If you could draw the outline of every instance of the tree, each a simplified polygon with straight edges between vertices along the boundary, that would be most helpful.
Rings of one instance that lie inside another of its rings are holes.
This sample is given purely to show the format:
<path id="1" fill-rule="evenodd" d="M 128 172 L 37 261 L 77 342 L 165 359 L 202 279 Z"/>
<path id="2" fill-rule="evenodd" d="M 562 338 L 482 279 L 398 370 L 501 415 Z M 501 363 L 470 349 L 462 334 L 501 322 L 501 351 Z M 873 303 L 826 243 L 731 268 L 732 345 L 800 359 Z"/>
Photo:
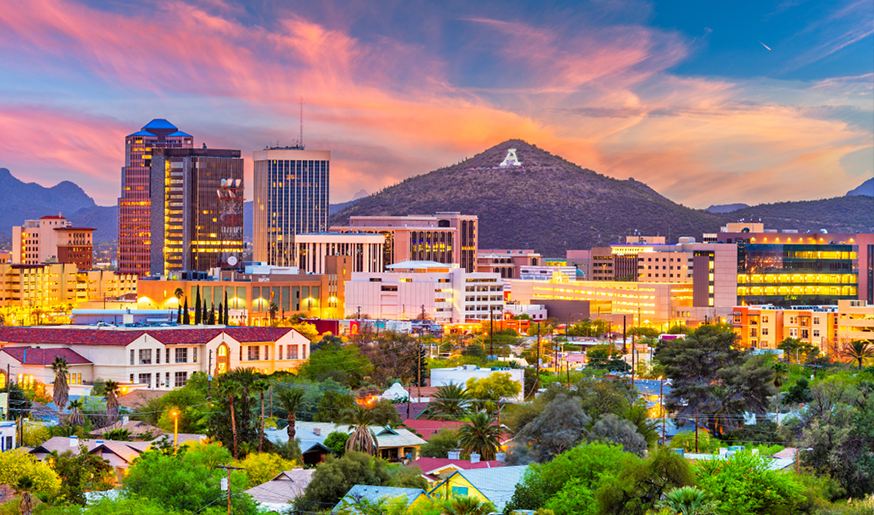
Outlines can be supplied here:
<path id="1" fill-rule="evenodd" d="M 82 412 L 83 404 L 81 400 L 76 399 L 69 402 L 70 412 L 67 419 L 69 424 L 73 426 L 80 426 L 84 424 L 85 420 Z"/>
<path id="2" fill-rule="evenodd" d="M 482 379 L 471 378 L 466 383 L 468 399 L 471 399 L 471 404 L 479 409 L 485 409 L 493 413 L 497 413 L 498 423 L 500 423 L 500 403 L 503 399 L 516 397 L 521 391 L 521 385 L 513 380 L 508 372 L 493 372 L 490 376 Z"/>
<path id="3" fill-rule="evenodd" d="M 778 344 L 777 348 L 785 352 L 788 360 L 800 364 L 804 362 L 807 356 L 819 352 L 818 348 L 807 342 L 803 342 L 799 339 L 790 337 L 785 339 Z"/>
<path id="4" fill-rule="evenodd" d="M 490 502 L 482 502 L 479 498 L 472 496 L 455 496 L 450 499 L 446 500 L 444 506 L 448 515 L 486 515 L 495 511 L 495 506 Z"/>
<path id="5" fill-rule="evenodd" d="M 523 427 L 516 435 L 511 452 L 511 461 L 523 463 L 532 460 L 539 462 L 545 462 L 580 443 L 587 435 L 586 428 L 592 420 L 583 410 L 579 400 L 560 393 L 553 400 L 548 403 L 541 413 Z"/>
<path id="6" fill-rule="evenodd" d="M 300 389 L 293 388 L 291 389 L 284 389 L 278 392 L 277 396 L 282 407 L 288 412 L 287 419 L 288 424 L 287 429 L 287 434 L 290 441 L 295 439 L 296 433 L 295 425 L 296 423 L 296 413 L 301 408 L 303 403 L 304 391 Z"/>
<path id="7" fill-rule="evenodd" d="M 347 393 L 330 390 L 325 392 L 317 407 L 317 412 L 313 420 L 317 422 L 337 422 L 341 420 L 343 411 L 354 407 L 355 403 L 353 397 Z"/>
<path id="8" fill-rule="evenodd" d="M 202 324 L 206 324 L 208 323 L 209 315 L 208 301 L 205 299 L 202 306 L 201 322 Z"/>
<path id="9" fill-rule="evenodd" d="M 647 459 L 641 460 L 626 454 L 624 462 L 619 473 L 615 476 L 603 476 L 595 495 L 599 514 L 610 515 L 643 515 L 655 506 L 665 492 L 677 487 L 691 485 L 694 481 L 694 476 L 686 459 L 664 447 L 658 447 Z"/>
<path id="10" fill-rule="evenodd" d="M 589 441 L 599 441 L 612 442 L 623 446 L 624 451 L 635 454 L 642 457 L 647 448 L 647 442 L 632 423 L 609 412 L 601 418 L 592 428 L 588 436 Z"/>
<path id="11" fill-rule="evenodd" d="M 69 398 L 68 371 L 68 363 L 65 357 L 61 356 L 56 356 L 51 366 L 51 368 L 55 375 L 53 386 L 52 398 L 58 409 L 59 423 L 63 425 L 64 421 L 63 413 Z"/>
<path id="12" fill-rule="evenodd" d="M 0 484 L 15 485 L 22 477 L 28 477 L 34 484 L 32 492 L 42 492 L 53 496 L 60 486 L 60 480 L 56 472 L 46 463 L 38 460 L 23 448 L 0 452 Z"/>
<path id="13" fill-rule="evenodd" d="M 267 482 L 283 471 L 290 470 L 301 465 L 294 461 L 285 459 L 277 454 L 257 452 L 248 454 L 245 459 L 237 462 L 236 465 L 244 469 L 248 482 L 249 487 L 253 487 Z"/>
<path id="14" fill-rule="evenodd" d="M 683 515 L 710 515 L 715 513 L 712 503 L 708 499 L 707 493 L 693 486 L 687 486 L 676 488 L 666 493 L 663 500 L 656 506 L 660 507 L 667 508 L 673 513 Z"/>
<path id="15" fill-rule="evenodd" d="M 119 388 L 118 383 L 113 380 L 107 380 L 104 385 L 104 395 L 106 402 L 107 424 L 110 425 L 116 422 L 118 419 L 120 408 L 118 400 Z"/>
<path id="16" fill-rule="evenodd" d="M 861 371 L 863 366 L 864 360 L 874 357 L 874 344 L 866 340 L 855 340 L 847 344 L 845 344 L 842 350 L 842 355 L 852 361 L 858 361 L 858 370 Z"/>
<path id="17" fill-rule="evenodd" d="M 182 318 L 182 324 L 185 325 L 190 325 L 191 323 L 189 309 L 187 299 L 187 297 L 185 297 L 184 302 Z"/>
<path id="18" fill-rule="evenodd" d="M 253 422 L 252 409 L 252 394 L 255 390 L 255 383 L 266 377 L 259 370 L 252 368 L 237 368 L 220 376 L 214 383 L 219 395 L 215 401 L 216 408 L 209 411 L 207 420 L 208 434 L 220 441 L 229 448 L 233 448 L 235 439 L 238 443 L 237 456 L 241 448 L 244 452 L 251 448 L 256 448 L 259 435 L 259 425 Z"/>
<path id="19" fill-rule="evenodd" d="M 224 296 L 224 304 L 223 323 L 226 325 L 230 325 L 229 322 L 229 307 L 228 300 L 227 289 L 225 289 Z"/>
<path id="20" fill-rule="evenodd" d="M 343 345 L 336 342 L 322 346 L 319 350 L 311 352 L 310 359 L 299 368 L 299 376 L 305 377 L 317 382 L 321 382 L 329 378 L 349 387 L 356 388 L 360 386 L 373 369 L 373 365 L 366 357 L 361 355 L 355 345 L 351 344 Z"/>
<path id="21" fill-rule="evenodd" d="M 449 429 L 443 429 L 426 441 L 428 442 L 420 447 L 420 455 L 424 457 L 443 458 L 448 458 L 448 452 L 460 448 L 459 436 L 456 431 Z"/>
<path id="22" fill-rule="evenodd" d="M 294 509 L 301 511 L 321 511 L 327 506 L 335 506 L 344 495 L 355 485 L 387 486 L 392 478 L 385 468 L 385 462 L 366 454 L 354 451 L 348 451 L 342 458 L 327 457 L 326 461 L 318 466 L 312 478 L 303 495 L 294 500 Z"/>
<path id="23" fill-rule="evenodd" d="M 697 474 L 697 485 L 717 501 L 717 513 L 728 515 L 778 514 L 795 512 L 795 507 L 802 502 L 801 487 L 795 481 L 793 476 L 774 471 L 769 468 L 769 459 L 761 455 L 748 452 L 737 452 L 727 459 L 705 460 L 699 463 Z"/>
<path id="24" fill-rule="evenodd" d="M 63 502 L 81 505 L 85 505 L 86 501 L 84 492 L 96 490 L 108 490 L 113 488 L 116 477 L 114 468 L 104 458 L 89 453 L 87 447 L 81 445 L 75 454 L 69 450 L 59 454 L 56 450 L 49 454 L 49 461 L 61 480 L 61 484 L 58 496 Z"/>
<path id="25" fill-rule="evenodd" d="M 200 293 L 200 287 L 198 284 L 195 291 L 196 291 L 194 311 L 195 311 L 194 322 L 195 325 L 200 325 L 202 320 L 202 305 Z"/>
<path id="26" fill-rule="evenodd" d="M 476 453 L 480 455 L 483 461 L 494 461 L 497 450 L 500 446 L 501 427 L 494 424 L 491 416 L 485 412 L 478 412 L 471 416 L 471 423 L 463 425 L 458 429 L 459 443 L 466 454 L 469 455 Z"/>
<path id="27" fill-rule="evenodd" d="M 266 379 L 259 379 L 254 382 L 252 391 L 260 394 L 260 400 L 261 414 L 259 428 L 259 441 L 258 452 L 262 452 L 263 447 L 265 416 L 265 392 L 269 390 L 272 384 Z"/>
<path id="28" fill-rule="evenodd" d="M 341 431 L 332 431 L 326 438 L 323 443 L 323 445 L 332 451 L 336 456 L 341 457 L 345 452 L 345 447 L 349 437 L 349 434 Z"/>
<path id="29" fill-rule="evenodd" d="M 369 408 L 373 415 L 373 422 L 375 425 L 386 426 L 397 426 L 401 421 L 396 405 L 387 399 L 382 399 L 372 404 Z"/>
<path id="30" fill-rule="evenodd" d="M 223 305 L 221 302 L 218 307 L 216 318 L 216 321 L 218 325 L 224 325 L 223 316 L 224 312 Z"/>
<path id="31" fill-rule="evenodd" d="M 436 392 L 428 404 L 428 408 L 429 418 L 443 420 L 454 420 L 464 417 L 467 413 L 467 391 L 462 387 L 451 382 L 450 384 L 438 387 Z"/>
<path id="32" fill-rule="evenodd" d="M 18 507 L 19 513 L 22 515 L 32 515 L 34 509 L 34 505 L 31 491 L 32 492 L 35 486 L 33 480 L 28 476 L 21 476 L 15 484 L 15 489 L 20 495 Z"/>
<path id="33" fill-rule="evenodd" d="M 346 452 L 355 451 L 364 453 L 370 455 L 376 455 L 378 449 L 376 439 L 369 426 L 373 423 L 373 414 L 369 409 L 356 405 L 343 411 L 342 418 L 343 422 L 349 424 L 349 427 L 352 431 L 349 438 L 346 443 Z"/>
<path id="34" fill-rule="evenodd" d="M 232 379 L 227 379 L 219 383 L 217 389 L 223 397 L 227 399 L 228 403 L 228 410 L 232 434 L 233 450 L 233 455 L 234 459 L 239 459 L 238 444 L 238 425 L 237 425 L 234 401 L 236 397 L 242 394 L 243 389 L 239 382 Z"/>
<path id="35" fill-rule="evenodd" d="M 182 325 L 183 321 L 182 309 L 182 305 L 180 304 L 177 309 L 177 322 L 176 320 L 177 325 Z"/>

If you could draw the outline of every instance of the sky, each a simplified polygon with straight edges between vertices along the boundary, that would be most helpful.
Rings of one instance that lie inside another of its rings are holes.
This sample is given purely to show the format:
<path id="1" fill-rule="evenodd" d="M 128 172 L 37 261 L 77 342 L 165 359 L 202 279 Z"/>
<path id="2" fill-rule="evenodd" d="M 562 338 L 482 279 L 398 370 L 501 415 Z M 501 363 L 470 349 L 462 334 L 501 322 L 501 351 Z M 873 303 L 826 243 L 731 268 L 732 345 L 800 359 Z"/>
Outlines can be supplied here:
<path id="1" fill-rule="evenodd" d="M 117 203 L 125 137 L 155 118 L 165 118 L 209 147 L 242 149 L 251 185 L 251 152 L 271 144 L 290 145 L 298 139 L 300 98 L 303 102 L 305 147 L 332 151 L 331 202 L 345 202 L 361 189 L 372 193 L 409 177 L 453 164 L 508 139 L 519 138 L 604 175 L 642 181 L 676 202 L 695 207 L 738 202 L 750 204 L 840 196 L 874 175 L 874 4 L 871 0 L 714 2 L 613 0 L 569 1 L 362 1 L 111 0 L 32 0 L 3 3 L 0 15 L 0 164 L 20 179 L 49 186 L 71 179 L 103 206 Z"/>

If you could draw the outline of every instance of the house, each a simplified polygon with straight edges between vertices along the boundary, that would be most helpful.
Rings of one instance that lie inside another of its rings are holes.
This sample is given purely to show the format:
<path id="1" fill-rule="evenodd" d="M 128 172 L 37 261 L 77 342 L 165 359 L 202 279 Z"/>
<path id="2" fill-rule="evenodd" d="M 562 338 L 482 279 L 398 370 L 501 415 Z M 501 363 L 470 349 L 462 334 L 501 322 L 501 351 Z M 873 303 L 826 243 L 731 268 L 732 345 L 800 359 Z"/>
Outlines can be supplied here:
<path id="1" fill-rule="evenodd" d="M 295 468 L 291 470 L 281 472 L 270 480 L 262 484 L 245 491 L 257 502 L 264 511 L 271 511 L 282 512 L 290 508 L 289 504 L 302 494 L 311 481 L 316 469 Z"/>
<path id="2" fill-rule="evenodd" d="M 438 458 L 422 457 L 406 466 L 418 466 L 422 472 L 422 476 L 433 486 L 443 478 L 450 474 L 461 470 L 484 469 L 502 467 L 506 465 L 503 459 L 490 461 L 480 461 L 478 457 L 466 460 L 460 458 L 456 456 L 455 458 Z M 500 453 L 500 458 L 504 457 L 503 453 Z"/>
<path id="3" fill-rule="evenodd" d="M 22 386 L 37 381 L 49 387 L 55 378 L 50 366 L 56 356 L 66 357 L 68 362 L 70 393 L 74 395 L 88 394 L 95 379 L 113 380 L 129 389 L 136 388 L 167 391 L 184 385 L 195 371 L 218 375 L 235 368 L 254 368 L 266 373 L 294 370 L 308 359 L 311 341 L 293 328 L 251 327 L 208 328 L 187 326 L 163 327 L 60 326 L 56 327 L 0 327 L 0 375 L 4 376 L 0 382 L 5 384 L 7 367 Z"/>
<path id="4" fill-rule="evenodd" d="M 436 420 L 417 418 L 419 419 L 408 419 L 403 421 L 402 425 L 410 429 L 421 436 L 424 440 L 429 440 L 441 431 L 445 429 L 456 431 L 466 425 L 470 425 L 470 422 L 462 421 L 450 421 Z M 502 424 L 502 432 L 500 438 L 500 445 L 504 449 L 512 439 L 513 436 L 508 427 Z"/>
<path id="5" fill-rule="evenodd" d="M 430 496 L 425 491 L 420 489 L 388 487 L 364 485 L 354 485 L 335 507 L 332 512 L 338 512 L 342 508 L 346 508 L 353 513 L 357 513 L 356 507 L 356 503 L 365 500 L 371 503 L 375 503 L 382 501 L 388 502 L 400 498 L 404 499 L 406 510 L 419 503 L 429 500 Z"/>
<path id="6" fill-rule="evenodd" d="M 319 463 L 324 460 L 324 456 L 332 452 L 323 444 L 329 434 L 336 431 L 352 434 L 348 424 L 296 421 L 295 426 L 296 433 L 295 437 L 300 439 L 300 448 L 304 459 L 304 463 L 308 465 Z M 403 459 L 416 459 L 421 445 L 427 443 L 407 429 L 376 426 L 370 426 L 371 430 L 375 436 L 380 457 L 389 461 L 399 461 Z M 265 430 L 265 435 L 272 443 L 284 443 L 288 441 L 287 429 Z"/>
<path id="7" fill-rule="evenodd" d="M 17 433 L 16 428 L 16 421 L 0 421 L 0 451 L 5 451 L 14 449 L 17 443 L 16 438 Z"/>
<path id="8" fill-rule="evenodd" d="M 96 437 L 102 437 L 106 432 L 116 430 L 127 430 L 132 438 L 150 440 L 165 434 L 164 431 L 157 427 L 141 421 L 131 421 L 128 416 L 124 416 L 121 420 L 109 425 L 91 432 L 90 435 Z"/>
<path id="9" fill-rule="evenodd" d="M 453 473 L 434 487 L 429 493 L 434 499 L 447 499 L 453 496 L 473 496 L 478 498 L 482 501 L 487 501 L 494 504 L 496 511 L 500 512 L 511 499 L 515 490 L 516 485 L 521 482 L 528 467 L 527 466 L 507 466 L 495 468 L 485 468 L 470 470 L 461 470 Z"/>

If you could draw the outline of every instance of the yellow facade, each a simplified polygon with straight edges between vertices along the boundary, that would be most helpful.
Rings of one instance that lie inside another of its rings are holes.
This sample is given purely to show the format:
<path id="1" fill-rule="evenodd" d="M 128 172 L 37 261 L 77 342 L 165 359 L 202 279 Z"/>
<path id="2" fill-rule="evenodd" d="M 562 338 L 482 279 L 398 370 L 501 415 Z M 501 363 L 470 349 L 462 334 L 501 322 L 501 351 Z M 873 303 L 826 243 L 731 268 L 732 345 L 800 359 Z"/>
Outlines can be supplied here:
<path id="1" fill-rule="evenodd" d="M 0 264 L 0 307 L 45 308 L 64 305 L 76 305 L 81 302 L 137 293 L 137 278 L 133 275 L 123 275 L 107 270 L 95 270 L 81 271 L 73 264 L 50 263 L 34 265 Z"/>
<path id="2" fill-rule="evenodd" d="M 475 487 L 459 473 L 457 471 L 441 482 L 428 493 L 434 499 L 448 499 L 457 496 L 469 496 L 478 498 L 481 502 L 494 502 L 486 496 Z"/>
<path id="3" fill-rule="evenodd" d="M 836 324 L 837 324 L 836 337 L 837 342 L 841 345 L 856 340 L 865 340 L 874 341 L 874 305 L 869 305 L 865 300 L 839 300 L 838 304 Z"/>

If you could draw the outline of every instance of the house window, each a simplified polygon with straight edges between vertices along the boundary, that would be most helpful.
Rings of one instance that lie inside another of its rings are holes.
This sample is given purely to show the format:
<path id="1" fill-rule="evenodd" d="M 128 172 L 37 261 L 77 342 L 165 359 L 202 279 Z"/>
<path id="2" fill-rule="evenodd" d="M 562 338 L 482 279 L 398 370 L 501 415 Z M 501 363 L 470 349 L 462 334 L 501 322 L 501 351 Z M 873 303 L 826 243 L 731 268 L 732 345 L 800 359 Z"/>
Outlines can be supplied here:
<path id="1" fill-rule="evenodd" d="M 298 346 L 296 345 L 291 345 L 288 347 L 289 351 L 289 359 L 298 359 Z"/>
<path id="2" fill-rule="evenodd" d="M 769 333 L 769 329 L 767 327 L 763 327 L 762 330 L 762 334 L 763 336 L 767 336 Z"/>
<path id="3" fill-rule="evenodd" d="M 134 382 L 134 374 L 130 374 L 129 379 L 129 381 L 132 385 Z"/>
<path id="4" fill-rule="evenodd" d="M 302 352 L 302 359 L 306 359 L 307 357 L 307 347 L 304 345 L 301 346 Z"/>
<path id="5" fill-rule="evenodd" d="M 251 361 L 255 361 L 260 360 L 260 347 L 258 346 L 249 346 L 248 349 L 248 360 Z"/>
<path id="6" fill-rule="evenodd" d="M 139 374 L 139 383 L 147 385 L 147 387 L 151 387 L 151 378 L 152 374 L 148 373 L 144 374 Z"/>
<path id="7" fill-rule="evenodd" d="M 278 360 L 282 360 L 283 358 L 283 346 L 281 345 L 278 346 L 278 351 L 277 358 Z"/>
<path id="8" fill-rule="evenodd" d="M 265 345 L 264 348 L 264 360 L 269 360 L 269 346 Z"/>
<path id="9" fill-rule="evenodd" d="M 132 348 L 130 351 L 130 365 L 135 365 L 135 352 Z"/>
<path id="10" fill-rule="evenodd" d="M 467 496 L 468 494 L 468 488 L 466 487 L 452 487 L 451 489 L 453 497 L 454 496 Z"/>
<path id="11" fill-rule="evenodd" d="M 164 385 L 165 387 L 169 387 L 170 385 L 170 372 L 166 372 L 165 375 L 165 381 Z"/>
<path id="12" fill-rule="evenodd" d="M 185 385 L 187 378 L 187 372 L 176 372 L 175 375 L 175 382 L 174 386 L 177 387 L 181 387 Z"/>
<path id="13" fill-rule="evenodd" d="M 790 337 L 793 338 L 797 338 L 798 334 L 797 329 L 795 328 L 790 328 Z"/>
<path id="14" fill-rule="evenodd" d="M 166 364 L 170 364 L 170 360 L 171 352 L 169 348 L 167 348 L 166 351 L 166 358 L 165 362 Z"/>
<path id="15" fill-rule="evenodd" d="M 152 349 L 140 349 L 139 354 L 139 362 L 143 365 L 147 365 L 151 364 L 152 353 Z"/>
<path id="16" fill-rule="evenodd" d="M 818 329 L 813 329 L 813 336 L 816 337 L 820 337 L 820 330 Z"/>
<path id="17" fill-rule="evenodd" d="M 193 352 L 193 359 L 192 361 L 193 363 L 197 363 L 198 355 L 198 350 L 195 346 L 192 350 Z"/>
<path id="18" fill-rule="evenodd" d="M 161 362 L 161 354 L 160 349 L 156 349 L 155 352 L 156 364 L 160 364 Z"/>
<path id="19" fill-rule="evenodd" d="M 815 325 L 819 325 L 820 323 L 820 318 L 818 317 L 813 317 L 813 324 Z"/>
<path id="20" fill-rule="evenodd" d="M 177 348 L 175 354 L 175 363 L 187 363 L 187 348 Z"/>

